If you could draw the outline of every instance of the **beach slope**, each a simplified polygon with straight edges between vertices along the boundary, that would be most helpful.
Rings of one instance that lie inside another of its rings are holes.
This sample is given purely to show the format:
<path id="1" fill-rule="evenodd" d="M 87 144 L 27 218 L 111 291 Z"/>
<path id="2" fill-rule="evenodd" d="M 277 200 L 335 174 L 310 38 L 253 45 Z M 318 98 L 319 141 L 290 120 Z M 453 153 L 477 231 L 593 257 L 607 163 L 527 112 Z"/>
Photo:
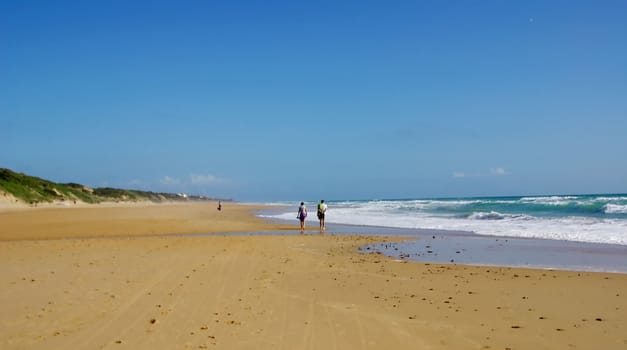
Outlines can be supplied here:
<path id="1" fill-rule="evenodd" d="M 179 205 L 172 207 L 77 208 L 34 209 L 26 213 L 2 212 L 0 224 L 0 348 L 5 349 L 143 349 L 162 348 L 187 349 L 387 349 L 391 348 L 448 349 L 625 349 L 627 345 L 627 275 L 412 263 L 356 252 L 359 246 L 386 238 L 310 234 L 271 236 L 181 236 L 156 234 L 279 229 L 248 214 L 250 207 L 229 206 L 219 213 L 211 206 Z M 7 216 L 13 219 L 22 214 L 33 222 L 4 221 Z"/>

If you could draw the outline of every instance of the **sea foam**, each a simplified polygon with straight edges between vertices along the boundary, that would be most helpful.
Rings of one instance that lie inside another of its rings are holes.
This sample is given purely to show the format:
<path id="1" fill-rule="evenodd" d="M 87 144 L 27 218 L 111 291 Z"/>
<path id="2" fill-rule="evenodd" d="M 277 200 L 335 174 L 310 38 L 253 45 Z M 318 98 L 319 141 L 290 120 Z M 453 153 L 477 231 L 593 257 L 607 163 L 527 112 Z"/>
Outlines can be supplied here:
<path id="1" fill-rule="evenodd" d="M 604 209 L 605 213 L 620 214 L 627 214 L 627 205 L 607 204 L 604 207 Z"/>
<path id="2" fill-rule="evenodd" d="M 330 202 L 326 220 L 331 223 L 368 226 L 465 231 L 485 235 L 537 238 L 627 245 L 627 196 L 551 196 L 529 197 L 439 199 L 356 201 L 342 201 Z M 295 212 L 276 213 L 267 216 L 275 219 L 294 220 Z M 310 203 L 314 208 L 316 203 Z"/>

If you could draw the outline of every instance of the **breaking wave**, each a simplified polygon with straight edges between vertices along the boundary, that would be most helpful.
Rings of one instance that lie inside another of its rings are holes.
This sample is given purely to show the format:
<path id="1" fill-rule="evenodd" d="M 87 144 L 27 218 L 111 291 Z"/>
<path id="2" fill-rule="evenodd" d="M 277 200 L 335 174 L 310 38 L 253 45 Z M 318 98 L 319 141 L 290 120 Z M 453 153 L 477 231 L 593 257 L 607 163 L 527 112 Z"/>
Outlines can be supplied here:
<path id="1" fill-rule="evenodd" d="M 330 223 L 370 226 L 468 231 L 483 235 L 490 235 L 554 239 L 627 245 L 627 195 L 571 195 L 557 196 L 433 199 L 382 200 L 362 201 L 330 201 L 326 221 Z M 277 219 L 294 220 L 296 207 L 291 203 L 284 203 L 295 207 L 293 212 L 283 212 L 264 216 Z M 310 202 L 309 206 L 315 208 L 315 202 Z"/>

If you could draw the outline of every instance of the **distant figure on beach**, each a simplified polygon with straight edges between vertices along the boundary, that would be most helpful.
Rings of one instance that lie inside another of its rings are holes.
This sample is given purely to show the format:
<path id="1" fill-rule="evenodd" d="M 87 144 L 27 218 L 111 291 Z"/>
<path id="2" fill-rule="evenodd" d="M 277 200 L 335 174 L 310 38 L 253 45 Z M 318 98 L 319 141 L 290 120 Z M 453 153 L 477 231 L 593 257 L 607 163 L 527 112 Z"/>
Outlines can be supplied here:
<path id="1" fill-rule="evenodd" d="M 324 200 L 321 200 L 318 206 L 317 212 L 317 216 L 320 222 L 320 231 L 324 231 L 325 229 L 325 215 L 328 208 L 328 207 Z"/>
<path id="2" fill-rule="evenodd" d="M 222 208 L 221 201 L 219 201 L 217 209 L 219 211 L 221 211 Z"/>
<path id="3" fill-rule="evenodd" d="M 301 202 L 299 207 L 298 210 L 297 219 L 299 219 L 300 223 L 301 234 L 304 231 L 305 227 L 305 219 L 307 216 L 307 210 L 305 204 L 304 206 L 304 202 Z"/>

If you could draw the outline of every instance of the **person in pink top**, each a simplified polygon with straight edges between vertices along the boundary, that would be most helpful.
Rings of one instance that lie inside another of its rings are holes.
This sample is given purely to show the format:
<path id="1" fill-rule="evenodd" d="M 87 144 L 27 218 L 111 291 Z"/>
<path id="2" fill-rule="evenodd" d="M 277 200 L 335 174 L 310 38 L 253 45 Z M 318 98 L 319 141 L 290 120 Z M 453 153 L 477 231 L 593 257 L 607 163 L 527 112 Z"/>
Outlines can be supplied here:
<path id="1" fill-rule="evenodd" d="M 299 219 L 300 223 L 301 234 L 302 232 L 303 234 L 305 227 L 305 220 L 307 216 L 307 209 L 303 202 L 301 202 L 299 207 L 298 210 L 297 219 Z"/>

